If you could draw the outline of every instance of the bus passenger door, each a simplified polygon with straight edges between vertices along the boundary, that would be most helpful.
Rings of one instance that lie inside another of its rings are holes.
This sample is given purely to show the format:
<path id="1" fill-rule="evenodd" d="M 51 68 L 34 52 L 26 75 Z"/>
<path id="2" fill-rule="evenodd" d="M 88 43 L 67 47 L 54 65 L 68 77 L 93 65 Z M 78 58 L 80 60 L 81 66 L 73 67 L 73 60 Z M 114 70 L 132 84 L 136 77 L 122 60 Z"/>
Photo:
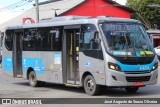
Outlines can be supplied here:
<path id="1" fill-rule="evenodd" d="M 17 78 L 21 78 L 23 74 L 22 69 L 22 42 L 23 30 L 15 30 L 13 40 L 13 52 L 12 57 L 13 55 L 13 77 Z"/>
<path id="2" fill-rule="evenodd" d="M 73 27 L 73 29 L 70 25 L 68 29 L 68 25 L 64 31 L 64 35 L 65 33 L 63 40 L 64 40 L 63 49 L 63 73 L 64 75 L 66 71 L 66 75 L 63 76 L 66 76 L 62 78 L 64 78 L 64 83 L 76 85 L 77 83 L 78 85 L 80 80 L 79 71 L 79 41 L 80 29 L 74 29 L 78 26 Z"/>

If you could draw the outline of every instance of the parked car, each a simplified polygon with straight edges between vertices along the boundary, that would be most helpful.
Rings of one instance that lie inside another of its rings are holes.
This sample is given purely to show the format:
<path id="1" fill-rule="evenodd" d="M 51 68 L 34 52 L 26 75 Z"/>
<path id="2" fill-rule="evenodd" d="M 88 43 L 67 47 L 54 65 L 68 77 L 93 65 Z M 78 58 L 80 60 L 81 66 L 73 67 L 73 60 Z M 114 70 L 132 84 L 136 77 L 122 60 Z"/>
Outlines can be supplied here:
<path id="1" fill-rule="evenodd" d="M 160 60 L 160 46 L 159 46 L 155 48 L 154 48 L 159 60 Z"/>

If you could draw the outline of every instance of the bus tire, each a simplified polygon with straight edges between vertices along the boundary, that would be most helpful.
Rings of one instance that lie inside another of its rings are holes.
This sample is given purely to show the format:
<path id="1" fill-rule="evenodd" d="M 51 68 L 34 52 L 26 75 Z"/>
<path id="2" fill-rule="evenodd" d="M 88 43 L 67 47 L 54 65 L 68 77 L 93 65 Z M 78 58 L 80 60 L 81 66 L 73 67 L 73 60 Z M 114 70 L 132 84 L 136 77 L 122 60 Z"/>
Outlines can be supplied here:
<path id="1" fill-rule="evenodd" d="M 35 87 L 37 87 L 41 85 L 41 82 L 39 81 L 37 81 L 37 79 L 36 75 L 34 71 L 31 71 L 29 74 L 29 82 L 30 86 Z"/>
<path id="2" fill-rule="evenodd" d="M 139 87 L 126 87 L 125 90 L 129 93 L 134 93 L 138 91 Z"/>
<path id="3" fill-rule="evenodd" d="M 92 95 L 90 96 L 97 95 L 99 92 L 99 88 L 101 88 L 97 85 L 96 84 L 94 77 L 90 75 L 89 75 L 85 77 L 84 82 L 84 89 L 87 94 Z"/>

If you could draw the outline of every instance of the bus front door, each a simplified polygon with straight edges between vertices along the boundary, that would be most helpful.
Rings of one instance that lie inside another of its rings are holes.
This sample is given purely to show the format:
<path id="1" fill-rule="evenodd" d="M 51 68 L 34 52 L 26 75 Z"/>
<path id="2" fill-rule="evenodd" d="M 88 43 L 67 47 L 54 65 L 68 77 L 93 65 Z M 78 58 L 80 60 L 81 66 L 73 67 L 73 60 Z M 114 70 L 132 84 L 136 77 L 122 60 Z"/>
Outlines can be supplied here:
<path id="1" fill-rule="evenodd" d="M 16 29 L 14 34 L 13 41 L 13 77 L 17 78 L 21 78 L 23 74 L 22 71 L 22 41 L 23 31 L 16 31 Z"/>
<path id="2" fill-rule="evenodd" d="M 80 32 L 79 34 L 80 30 L 78 29 L 67 29 L 66 28 L 65 33 L 64 42 L 65 40 L 63 47 L 63 58 L 64 60 L 63 65 L 65 65 L 65 67 L 63 67 L 63 72 L 66 72 L 66 76 L 65 74 L 66 77 L 64 77 L 65 79 L 64 78 L 64 83 L 76 85 L 77 83 L 78 85 L 80 80 L 79 77 L 80 79 L 79 72 L 79 36 Z"/>

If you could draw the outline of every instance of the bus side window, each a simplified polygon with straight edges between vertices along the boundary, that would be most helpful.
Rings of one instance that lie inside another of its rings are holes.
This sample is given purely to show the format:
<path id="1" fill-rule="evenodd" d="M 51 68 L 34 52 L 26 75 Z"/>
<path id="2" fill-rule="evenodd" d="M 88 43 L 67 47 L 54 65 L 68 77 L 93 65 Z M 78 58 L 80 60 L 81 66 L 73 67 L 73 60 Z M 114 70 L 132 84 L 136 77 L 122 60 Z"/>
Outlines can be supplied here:
<path id="1" fill-rule="evenodd" d="M 80 49 L 83 50 L 94 50 L 99 49 L 99 48 L 100 44 L 99 46 L 100 41 L 99 43 L 98 31 L 97 33 L 95 26 L 90 24 L 86 25 L 82 25 L 82 31 L 80 39 Z"/>
<path id="2" fill-rule="evenodd" d="M 84 35 L 84 41 L 83 48 L 86 49 L 91 49 L 91 32 L 84 32 L 83 37 Z"/>
<path id="3" fill-rule="evenodd" d="M 41 50 L 44 51 L 61 51 L 62 49 L 62 32 L 63 30 L 59 27 L 57 28 L 49 27 L 47 28 L 41 28 L 41 33 L 42 37 L 41 41 L 42 39 L 41 46 Z"/>
<path id="4" fill-rule="evenodd" d="M 63 29 L 60 27 L 56 28 L 54 28 L 49 32 L 52 34 L 51 37 L 51 48 L 52 46 L 51 50 L 54 51 L 61 51 L 62 49 L 62 41 Z"/>
<path id="5" fill-rule="evenodd" d="M 24 30 L 23 43 L 23 50 L 26 51 L 61 51 L 62 49 L 62 35 L 63 31 L 62 27 L 52 28 L 54 27 L 44 27 L 40 28 L 32 28 L 26 29 Z"/>
<path id="6" fill-rule="evenodd" d="M 94 32 L 94 37 L 91 42 L 92 46 L 92 49 L 100 49 L 100 39 L 98 33 L 99 32 Z"/>
<path id="7" fill-rule="evenodd" d="M 24 29 L 23 44 L 23 50 L 26 51 L 40 51 L 40 36 L 38 31 L 37 28 L 31 28 L 29 29 Z"/>
<path id="8" fill-rule="evenodd" d="M 51 49 L 51 37 L 50 30 L 53 28 L 49 27 L 42 27 L 44 28 L 39 28 L 40 33 L 41 37 L 41 51 L 50 51 Z"/>
<path id="9" fill-rule="evenodd" d="M 14 32 L 13 30 L 7 30 L 6 32 L 5 41 L 5 45 L 7 49 L 7 50 L 12 51 L 13 42 L 13 38 Z"/>

